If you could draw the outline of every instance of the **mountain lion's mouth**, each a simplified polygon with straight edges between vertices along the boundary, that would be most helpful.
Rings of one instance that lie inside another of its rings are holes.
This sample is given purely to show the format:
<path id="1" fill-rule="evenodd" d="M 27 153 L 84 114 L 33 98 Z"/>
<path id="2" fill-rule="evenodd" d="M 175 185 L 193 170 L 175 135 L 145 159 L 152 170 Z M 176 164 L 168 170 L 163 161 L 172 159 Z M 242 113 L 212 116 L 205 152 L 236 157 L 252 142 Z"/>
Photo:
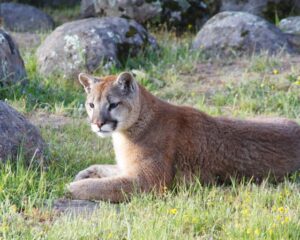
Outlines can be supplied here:
<path id="1" fill-rule="evenodd" d="M 112 131 L 102 130 L 100 128 L 99 132 L 102 133 L 109 133 L 113 131 L 112 129 Z"/>
<path id="2" fill-rule="evenodd" d="M 102 133 L 110 133 L 114 131 L 115 129 L 116 131 L 117 125 L 117 121 L 113 121 L 109 123 L 110 124 L 105 125 L 99 129 L 99 132 Z"/>

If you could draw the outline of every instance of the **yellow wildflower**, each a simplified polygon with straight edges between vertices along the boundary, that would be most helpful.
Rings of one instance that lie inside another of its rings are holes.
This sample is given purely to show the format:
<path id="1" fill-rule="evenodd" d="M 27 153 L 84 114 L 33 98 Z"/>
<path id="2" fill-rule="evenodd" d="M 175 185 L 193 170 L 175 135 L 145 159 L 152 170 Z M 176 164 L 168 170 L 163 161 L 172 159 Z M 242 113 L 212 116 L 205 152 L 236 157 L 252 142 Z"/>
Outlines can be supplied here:
<path id="1" fill-rule="evenodd" d="M 109 239 L 111 239 L 113 236 L 112 232 L 111 234 L 110 232 L 107 237 Z"/>
<path id="2" fill-rule="evenodd" d="M 260 236 L 260 230 L 259 229 L 255 229 L 254 234 L 258 236 L 259 234 Z"/>
<path id="3" fill-rule="evenodd" d="M 269 231 L 269 235 L 273 235 L 273 229 L 269 229 L 268 233 Z"/>
<path id="4" fill-rule="evenodd" d="M 251 233 L 251 229 L 249 228 L 247 228 L 246 233 L 249 234 Z"/>
<path id="5" fill-rule="evenodd" d="M 300 86 L 300 79 L 295 82 L 293 83 Z M 300 78 L 299 76 L 298 78 Z"/>
<path id="6" fill-rule="evenodd" d="M 289 222 L 290 221 L 289 217 L 285 217 L 283 221 L 281 221 L 282 226 L 283 225 Z"/>
<path id="7" fill-rule="evenodd" d="M 175 208 L 173 208 L 169 210 L 169 213 L 175 215 L 177 213 L 177 209 Z"/>
<path id="8" fill-rule="evenodd" d="M 249 217 L 249 210 L 247 209 L 243 209 L 241 212 L 242 215 L 247 217 L 248 215 Z"/>
<path id="9" fill-rule="evenodd" d="M 284 207 L 280 207 L 276 210 L 280 213 L 284 213 L 286 211 Z"/>
<path id="10" fill-rule="evenodd" d="M 273 69 L 273 73 L 274 75 L 278 75 L 279 74 L 279 70 L 277 69 Z"/>

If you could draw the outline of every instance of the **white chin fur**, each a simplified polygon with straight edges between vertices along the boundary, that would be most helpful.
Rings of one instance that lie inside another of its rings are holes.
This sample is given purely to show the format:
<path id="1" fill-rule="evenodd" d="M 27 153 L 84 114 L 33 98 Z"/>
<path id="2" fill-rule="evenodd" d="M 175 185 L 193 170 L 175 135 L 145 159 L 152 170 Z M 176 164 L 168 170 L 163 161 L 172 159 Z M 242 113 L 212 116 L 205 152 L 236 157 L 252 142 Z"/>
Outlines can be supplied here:
<path id="1" fill-rule="evenodd" d="M 93 124 L 91 124 L 91 130 L 96 133 L 100 131 L 99 127 L 97 125 Z"/>

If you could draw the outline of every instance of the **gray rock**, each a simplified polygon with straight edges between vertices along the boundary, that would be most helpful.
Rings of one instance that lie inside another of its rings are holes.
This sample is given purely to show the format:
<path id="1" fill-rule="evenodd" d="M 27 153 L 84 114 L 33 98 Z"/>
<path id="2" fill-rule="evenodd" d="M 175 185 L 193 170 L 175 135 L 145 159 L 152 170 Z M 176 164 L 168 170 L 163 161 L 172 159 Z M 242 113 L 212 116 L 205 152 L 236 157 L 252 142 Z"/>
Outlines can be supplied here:
<path id="1" fill-rule="evenodd" d="M 221 0 L 161 0 L 162 7 L 162 11 L 160 19 L 161 23 L 165 23 L 169 29 L 176 29 L 176 33 L 181 33 L 187 30 L 199 30 L 208 19 L 219 11 L 221 3 Z"/>
<path id="2" fill-rule="evenodd" d="M 300 52 L 300 35 L 296 34 L 286 34 L 287 37 L 290 44 L 296 49 L 297 49 L 298 53 Z"/>
<path id="3" fill-rule="evenodd" d="M 37 128 L 27 121 L 24 116 L 23 116 L 4 102 L 0 100 L 0 162 L 4 162 L 8 159 L 15 160 L 17 156 L 20 152 L 24 154 L 25 160 L 28 164 L 32 160 L 38 160 L 42 159 L 43 151 L 45 148 L 45 144 Z"/>
<path id="4" fill-rule="evenodd" d="M 293 46 L 299 50 L 300 50 L 300 16 L 295 16 L 297 17 L 289 17 L 281 20 L 279 24 L 279 28 L 287 35 L 289 41 Z"/>
<path id="5" fill-rule="evenodd" d="M 16 0 L 4 0 L 7 2 L 15 2 L 27 4 L 35 6 L 40 8 L 43 7 L 74 7 L 74 5 L 80 4 L 80 0 Z"/>
<path id="6" fill-rule="evenodd" d="M 52 30 L 54 27 L 54 22 L 50 16 L 44 13 L 38 9 L 34 7 L 28 5 L 15 3 L 0 3 L 0 18 L 2 18 L 3 23 L 3 27 L 7 30 L 21 32 L 46 32 Z"/>
<path id="7" fill-rule="evenodd" d="M 84 215 L 88 216 L 92 214 L 95 210 L 99 209 L 99 203 L 91 201 L 85 200 L 77 200 L 65 199 L 61 198 L 63 199 L 58 199 L 54 201 L 52 208 L 53 210 L 58 212 L 61 213 L 71 214 L 76 216 L 79 215 Z"/>
<path id="8" fill-rule="evenodd" d="M 82 0 L 81 5 L 81 11 L 82 17 L 109 16 L 115 16 L 133 19 L 141 23 L 149 22 L 155 24 L 165 24 L 170 29 L 176 29 L 177 33 L 180 33 L 187 30 L 199 29 L 207 19 L 219 11 L 221 3 L 221 0 L 161 0 L 117 0 L 113 1 L 107 0 Z"/>
<path id="9" fill-rule="evenodd" d="M 37 6 L 40 6 L 37 4 L 43 5 L 41 6 L 56 7 L 64 7 L 68 6 L 70 7 L 74 7 L 74 5 L 80 4 L 80 0 L 35 0 Z"/>
<path id="10" fill-rule="evenodd" d="M 116 17 L 106 17 L 102 18 L 92 18 L 74 21 L 64 24 L 53 31 L 44 41 L 37 51 L 37 59 L 40 72 L 45 75 L 59 73 L 63 73 L 65 78 L 69 78 L 73 77 L 81 71 L 93 72 L 98 68 L 103 65 L 107 67 L 113 64 L 119 64 L 130 56 L 133 56 L 140 52 L 143 48 L 149 45 L 154 48 L 158 47 L 156 41 L 143 27 L 133 20 L 129 20 Z"/>
<path id="11" fill-rule="evenodd" d="M 18 48 L 13 40 L 8 33 L 0 29 L 0 87 L 1 87 L 17 83 L 18 82 L 26 79 L 26 73 L 23 60 L 22 59 L 19 52 Z"/>
<path id="12" fill-rule="evenodd" d="M 292 13 L 300 13 L 300 0 L 222 0 L 221 11 L 241 11 L 246 12 L 266 18 L 274 22 L 276 13 L 279 19 L 289 16 Z"/>
<path id="13" fill-rule="evenodd" d="M 295 16 L 297 17 L 289 17 L 281 20 L 279 24 L 279 28 L 284 32 L 290 34 L 295 34 L 300 35 L 300 16 Z"/>
<path id="14" fill-rule="evenodd" d="M 292 52 L 294 50 L 288 41 L 286 35 L 282 33 L 280 29 L 261 18 L 245 12 L 221 12 L 209 20 L 198 33 L 193 43 L 193 49 L 201 49 L 210 56 L 217 55 L 243 55 L 241 54 L 265 51 L 271 54 L 281 51 Z"/>
<path id="15" fill-rule="evenodd" d="M 106 16 L 121 17 L 133 19 L 140 23 L 146 22 L 148 20 L 158 16 L 161 11 L 161 6 L 159 2 L 149 3 L 143 0 L 118 0 L 114 1 L 104 0 L 81 0 L 81 13 L 82 17 L 92 17 L 99 16 L 101 17 Z"/>

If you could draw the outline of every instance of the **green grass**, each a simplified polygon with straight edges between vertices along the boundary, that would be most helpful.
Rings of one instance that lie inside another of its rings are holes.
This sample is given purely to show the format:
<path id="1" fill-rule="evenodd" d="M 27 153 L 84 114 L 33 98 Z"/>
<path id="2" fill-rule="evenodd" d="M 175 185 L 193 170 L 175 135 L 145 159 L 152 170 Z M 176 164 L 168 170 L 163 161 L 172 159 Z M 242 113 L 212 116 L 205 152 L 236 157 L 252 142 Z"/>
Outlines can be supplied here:
<path id="1" fill-rule="evenodd" d="M 277 89 L 276 83 L 267 78 L 263 80 L 251 81 L 243 83 L 237 86 L 231 84 L 227 84 L 224 90 L 216 93 L 212 98 L 213 105 L 214 105 L 220 109 L 220 113 L 222 113 L 222 107 L 229 106 L 232 108 L 232 114 L 237 115 L 244 115 L 248 116 L 253 115 L 278 115 L 290 118 L 300 118 L 299 89 L 295 88 L 291 85 L 285 89 Z"/>
<path id="2" fill-rule="evenodd" d="M 299 184 L 286 181 L 276 186 L 265 183 L 258 185 L 247 183 L 230 186 L 221 186 L 203 187 L 197 183 L 189 188 L 180 187 L 177 192 L 169 192 L 160 197 L 149 195 L 134 197 L 130 203 L 115 205 L 100 203 L 100 209 L 91 216 L 80 218 L 68 215 L 59 217 L 46 210 L 40 210 L 34 207 L 24 208 L 20 214 L 14 206 L 3 201 L 1 205 L 3 222 L 2 227 L 2 237 L 9 239 L 212 239 L 299 239 L 300 235 L 299 230 L 300 213 L 299 206 Z"/>
<path id="3" fill-rule="evenodd" d="M 84 101 L 84 92 L 81 87 L 74 83 L 75 79 L 63 80 L 58 76 L 44 77 L 39 75 L 35 58 L 32 52 L 23 54 L 30 82 L 24 87 L 17 85 L 4 89 L 0 89 L 0 98 L 6 100 L 20 111 L 27 115 L 42 111 L 48 113 L 67 115 L 72 121 L 61 127 L 48 126 L 42 127 L 41 132 L 49 147 L 49 163 L 48 167 L 32 165 L 28 168 L 23 164 L 22 157 L 14 164 L 9 162 L 0 166 L 0 239 L 224 239 L 300 239 L 300 233 L 300 191 L 299 176 L 295 175 L 282 183 L 276 185 L 266 182 L 259 185 L 247 181 L 224 186 L 201 186 L 196 180 L 194 185 L 187 188 L 180 186 L 173 190 L 166 192 L 164 196 L 135 196 L 131 202 L 118 205 L 102 203 L 99 211 L 88 217 L 60 216 L 52 212 L 44 204 L 63 196 L 65 185 L 70 182 L 77 172 L 95 163 L 113 163 L 112 146 L 109 139 L 98 138 L 91 132 L 82 109 Z M 140 82 L 160 97 L 178 103 L 191 105 L 213 115 L 226 115 L 242 117 L 252 117 L 258 115 L 271 115 L 288 117 L 300 122 L 300 88 L 297 83 L 300 74 L 298 62 L 291 62 L 289 67 L 284 66 L 288 60 L 281 56 L 268 57 L 264 55 L 250 57 L 246 59 L 229 59 L 232 63 L 238 65 L 241 60 L 247 63 L 238 69 L 240 77 L 230 77 L 230 71 L 226 72 L 220 70 L 227 65 L 221 63 L 210 75 L 221 74 L 220 79 L 227 77 L 223 84 L 218 84 L 209 76 L 202 80 L 203 72 L 196 67 L 200 64 L 208 64 L 211 60 L 204 58 L 201 53 L 189 51 L 192 36 L 187 35 L 178 39 L 170 33 L 161 32 L 156 34 L 161 48 L 159 52 L 148 51 L 136 57 L 126 61 L 123 67 L 119 69 L 114 68 L 107 70 L 99 69 L 97 75 L 104 75 L 132 69 L 138 70 Z M 202 91 L 206 85 L 214 89 L 212 94 Z M 274 73 L 273 69 L 279 69 L 280 73 Z"/>
<path id="4" fill-rule="evenodd" d="M 69 7 L 64 7 L 55 8 L 47 7 L 44 9 L 42 10 L 52 17 L 55 23 L 55 26 L 59 26 L 66 22 L 76 20 L 80 18 L 80 5 L 75 5 L 77 6 Z"/>
<path id="5" fill-rule="evenodd" d="M 18 84 L 0 89 L 0 99 L 6 99 L 16 106 L 21 112 L 28 112 L 39 109 L 44 109 L 51 112 L 55 112 L 57 106 L 61 106 L 67 110 L 65 111 L 71 112 L 80 106 L 80 103 L 84 102 L 84 96 L 80 90 L 79 84 L 74 84 L 74 81 L 66 81 L 58 76 L 44 77 L 37 73 L 37 64 L 34 52 L 24 53 L 24 60 L 26 64 L 26 68 L 28 75 L 28 82 L 25 86 Z"/>

